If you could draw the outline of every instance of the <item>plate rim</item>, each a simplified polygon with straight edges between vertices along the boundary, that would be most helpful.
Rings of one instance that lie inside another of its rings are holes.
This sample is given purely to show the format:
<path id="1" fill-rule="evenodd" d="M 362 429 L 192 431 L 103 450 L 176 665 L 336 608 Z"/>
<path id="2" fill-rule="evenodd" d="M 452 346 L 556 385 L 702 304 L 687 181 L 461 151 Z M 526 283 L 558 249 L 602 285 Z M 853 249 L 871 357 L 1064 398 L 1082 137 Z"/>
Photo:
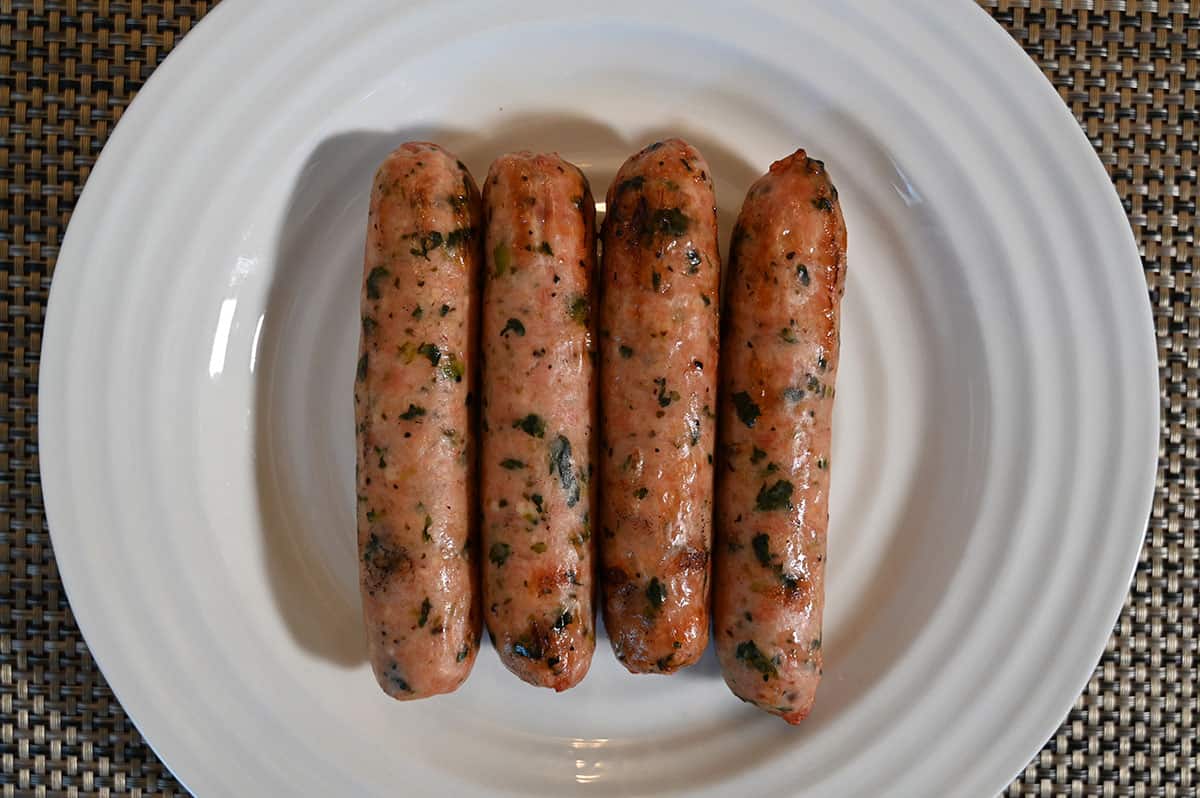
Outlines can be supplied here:
<path id="1" fill-rule="evenodd" d="M 1104 187 L 1102 202 L 1109 217 L 1106 222 L 1124 233 L 1120 236 L 1124 251 L 1120 258 L 1130 264 L 1130 280 L 1135 266 L 1139 279 L 1139 319 L 1123 319 L 1127 330 L 1139 325 L 1142 331 L 1136 335 L 1143 350 L 1140 361 L 1146 370 L 1135 382 L 1147 392 L 1149 411 L 1142 420 L 1147 441 L 1138 485 L 1130 489 L 1131 496 L 1142 496 L 1129 513 L 1141 520 L 1140 531 L 1130 534 L 1125 559 L 1127 565 L 1123 591 L 1107 596 L 1105 615 L 1111 619 L 1102 632 L 1098 626 L 1092 635 L 1090 666 L 1077 683 L 1074 695 L 1059 706 L 1059 721 L 1041 732 L 1042 741 L 1027 751 L 1026 762 L 1032 762 L 1066 720 L 1075 702 L 1084 693 L 1103 657 L 1108 641 L 1112 637 L 1135 579 L 1153 511 L 1161 438 L 1162 413 L 1157 335 L 1149 288 L 1145 282 L 1145 267 L 1133 228 L 1122 204 L 1117 188 L 1076 116 L 1035 61 L 998 21 L 973 0 L 964 0 L 982 19 L 980 35 L 990 37 L 1014 55 L 1012 68 L 1023 70 L 1030 90 L 1039 92 L 1057 118 L 1065 138 L 1068 125 L 1073 131 L 1074 149 L 1080 152 L 1080 160 L 1088 171 L 1085 179 Z M 1019 770 L 1012 774 L 1010 781 L 1021 776 Z M 1134 401 L 1138 399 L 1136 390 L 1130 393 Z"/>

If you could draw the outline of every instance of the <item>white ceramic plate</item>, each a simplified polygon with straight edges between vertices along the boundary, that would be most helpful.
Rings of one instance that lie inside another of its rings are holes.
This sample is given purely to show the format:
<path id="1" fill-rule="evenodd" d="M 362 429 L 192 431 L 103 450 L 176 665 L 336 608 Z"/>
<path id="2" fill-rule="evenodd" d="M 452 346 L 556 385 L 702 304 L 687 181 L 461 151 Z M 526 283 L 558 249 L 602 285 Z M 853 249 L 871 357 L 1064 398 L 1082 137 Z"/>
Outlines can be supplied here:
<path id="1" fill-rule="evenodd" d="M 228 0 L 191 32 L 137 97 L 108 144 L 76 209 L 56 270 L 40 369 L 41 471 L 56 555 L 78 621 L 109 682 L 144 735 L 184 783 L 201 796 L 442 794 L 629 795 L 981 796 L 1001 790 L 1058 725 L 1097 661 L 1126 592 L 1149 511 L 1156 452 L 1156 361 L 1149 305 L 1136 249 L 1109 181 L 1068 111 L 1025 54 L 970 1 L 761 3 L 732 10 L 725 4 L 579 3 L 259 2 Z M 600 195 L 627 154 L 666 134 L 685 136 L 706 154 L 716 180 L 724 237 L 752 178 L 801 144 L 826 161 L 839 186 L 850 233 L 829 565 L 825 679 L 812 717 L 794 729 L 733 699 L 711 658 L 675 678 L 627 676 L 603 643 L 583 686 L 559 696 L 522 685 L 485 649 L 467 685 L 454 696 L 400 705 L 379 692 L 363 659 L 353 517 L 353 383 L 360 267 L 370 175 L 387 151 L 406 139 L 435 139 L 457 152 L 480 177 L 495 154 L 522 147 L 558 151 L 584 168 Z"/>

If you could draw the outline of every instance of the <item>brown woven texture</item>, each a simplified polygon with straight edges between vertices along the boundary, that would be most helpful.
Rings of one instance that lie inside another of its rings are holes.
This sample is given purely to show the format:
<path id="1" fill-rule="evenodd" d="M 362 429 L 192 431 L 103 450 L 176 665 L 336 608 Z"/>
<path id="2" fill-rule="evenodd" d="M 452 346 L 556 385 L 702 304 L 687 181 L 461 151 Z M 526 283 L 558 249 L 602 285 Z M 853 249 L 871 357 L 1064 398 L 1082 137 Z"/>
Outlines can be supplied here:
<path id="1" fill-rule="evenodd" d="M 1006 792 L 1007 796 L 1189 796 L 1197 792 L 1197 756 L 1198 527 L 1200 408 L 1200 252 L 1196 241 L 1197 168 L 1200 163 L 1200 2 L 979 0 L 1036 61 L 1076 115 L 1111 176 L 1140 243 L 1158 336 L 1163 417 L 1157 492 L 1135 582 L 1100 664 L 1057 733 Z M 57 572 L 42 509 L 36 446 L 37 359 L 50 278 L 67 220 L 91 166 L 131 98 L 175 44 L 213 4 L 206 2 L 71 2 L 0 0 L 0 622 L 0 795 L 180 795 L 185 793 L 139 735 L 102 678 L 72 617 Z"/>

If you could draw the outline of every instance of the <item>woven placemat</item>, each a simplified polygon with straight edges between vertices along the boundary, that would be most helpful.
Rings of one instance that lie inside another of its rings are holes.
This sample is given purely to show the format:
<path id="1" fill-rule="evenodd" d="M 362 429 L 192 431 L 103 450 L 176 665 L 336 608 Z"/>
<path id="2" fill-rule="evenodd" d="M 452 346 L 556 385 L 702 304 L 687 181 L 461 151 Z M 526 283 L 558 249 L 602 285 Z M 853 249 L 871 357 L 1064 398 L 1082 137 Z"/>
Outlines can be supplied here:
<path id="1" fill-rule="evenodd" d="M 1200 407 L 1200 250 L 1197 246 L 1197 168 L 1200 163 L 1200 2 L 980 0 L 1040 66 L 1076 115 L 1113 179 L 1141 246 L 1157 330 L 1164 414 L 1156 497 L 1136 579 L 1102 661 L 1061 728 L 1007 791 L 1008 796 L 1190 796 L 1197 785 L 1197 638 L 1200 625 L 1197 532 Z M 58 577 L 42 510 L 36 447 L 37 361 L 50 277 L 69 214 L 97 155 L 130 99 L 172 47 L 213 4 L 208 2 L 58 2 L 49 0 L 0 0 L 0 363 L 0 795 L 184 795 L 182 789 L 138 734 L 102 678 L 75 624 Z"/>

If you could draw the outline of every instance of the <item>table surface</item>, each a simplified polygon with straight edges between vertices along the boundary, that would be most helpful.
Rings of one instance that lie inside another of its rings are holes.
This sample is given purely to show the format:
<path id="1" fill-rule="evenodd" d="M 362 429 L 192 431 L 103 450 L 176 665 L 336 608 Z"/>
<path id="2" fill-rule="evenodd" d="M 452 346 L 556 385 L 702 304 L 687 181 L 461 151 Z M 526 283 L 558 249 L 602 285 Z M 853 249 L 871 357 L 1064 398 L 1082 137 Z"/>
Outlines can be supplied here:
<path id="1" fill-rule="evenodd" d="M 1035 60 L 1071 108 L 1110 174 L 1140 245 L 1158 341 L 1162 413 L 1159 466 L 1153 510 L 1136 577 L 1100 664 L 1056 734 L 1006 791 L 1007 796 L 1188 796 L 1196 794 L 1200 550 L 1197 545 L 1200 458 L 1200 249 L 1197 245 L 1197 169 L 1200 163 L 1200 0 L 978 0 Z M 0 0 L 0 350 L 7 354 L 0 362 L 0 795 L 186 795 L 134 728 L 99 672 L 73 619 L 58 575 L 43 513 L 37 458 L 38 355 L 51 274 L 70 213 L 96 157 L 129 101 L 170 50 L 214 2 Z"/>

